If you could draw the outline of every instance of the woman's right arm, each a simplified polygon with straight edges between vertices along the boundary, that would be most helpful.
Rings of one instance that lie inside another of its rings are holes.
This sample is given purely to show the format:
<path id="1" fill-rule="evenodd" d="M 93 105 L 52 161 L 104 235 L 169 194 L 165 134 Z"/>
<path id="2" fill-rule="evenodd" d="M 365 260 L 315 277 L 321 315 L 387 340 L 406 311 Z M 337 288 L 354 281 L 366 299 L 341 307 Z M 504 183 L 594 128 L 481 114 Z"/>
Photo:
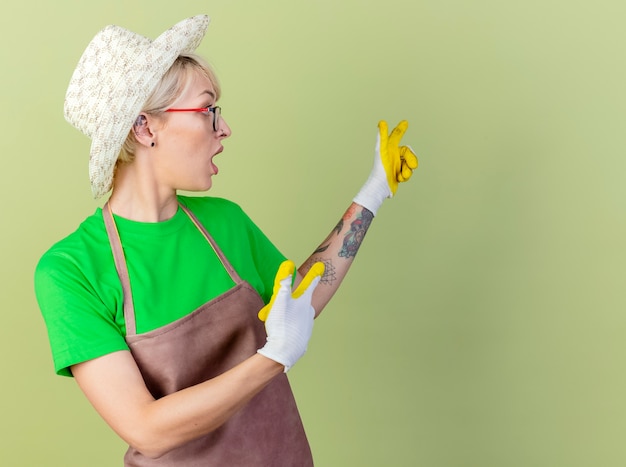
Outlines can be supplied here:
<path id="1" fill-rule="evenodd" d="M 80 387 L 96 410 L 120 437 L 146 456 L 156 458 L 185 443 L 208 433 L 219 427 L 246 404 L 277 375 L 288 370 L 305 353 L 312 331 L 315 312 L 311 304 L 312 295 L 323 273 L 323 266 L 312 268 L 295 291 L 292 291 L 292 279 L 295 268 L 294 262 L 286 261 L 280 266 L 275 278 L 274 292 L 270 302 L 260 315 L 265 322 L 267 341 L 258 352 L 233 368 L 214 378 L 155 400 L 147 388 L 137 365 L 130 352 L 126 350 L 115 352 L 71 366 L 72 373 Z"/>
<path id="2" fill-rule="evenodd" d="M 240 409 L 276 376 L 284 371 L 284 365 L 257 353 L 230 370 L 215 378 L 155 400 L 148 390 L 130 351 L 120 351 L 72 366 L 72 372 L 81 389 L 100 415 L 124 441 L 147 456 L 156 458 L 181 445 L 216 429 Z"/>

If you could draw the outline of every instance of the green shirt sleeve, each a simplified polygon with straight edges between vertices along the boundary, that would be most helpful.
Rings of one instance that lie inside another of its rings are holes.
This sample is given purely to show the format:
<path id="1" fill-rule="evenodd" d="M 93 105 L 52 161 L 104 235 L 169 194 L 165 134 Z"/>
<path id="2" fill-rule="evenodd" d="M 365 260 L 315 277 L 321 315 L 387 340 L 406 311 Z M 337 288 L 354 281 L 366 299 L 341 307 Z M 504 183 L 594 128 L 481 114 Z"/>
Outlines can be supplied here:
<path id="1" fill-rule="evenodd" d="M 35 292 L 48 332 L 55 370 L 59 375 L 71 376 L 70 366 L 82 362 L 116 351 L 128 349 L 122 332 L 115 316 L 96 295 L 84 275 L 70 257 L 52 252 L 48 252 L 41 259 L 35 271 Z"/>

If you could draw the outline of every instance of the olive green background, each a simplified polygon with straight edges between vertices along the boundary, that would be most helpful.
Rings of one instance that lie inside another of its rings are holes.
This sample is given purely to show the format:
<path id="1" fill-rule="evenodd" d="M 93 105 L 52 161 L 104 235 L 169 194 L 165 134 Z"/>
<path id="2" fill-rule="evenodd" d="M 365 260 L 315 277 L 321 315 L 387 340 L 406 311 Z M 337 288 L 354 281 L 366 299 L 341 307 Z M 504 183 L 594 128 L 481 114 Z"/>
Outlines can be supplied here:
<path id="1" fill-rule="evenodd" d="M 301 263 L 335 224 L 370 171 L 378 119 L 411 122 L 404 140 L 418 152 L 421 163 L 412 180 L 381 208 L 350 275 L 317 324 L 307 353 L 290 374 L 318 466 L 528 467 L 626 466 L 625 288 L 626 166 L 624 134 L 626 5 L 622 0 L 575 2 L 564 0 L 498 1 L 494 0 L 274 1 L 109 0 L 105 1 L 5 1 L 0 16 L 0 124 L 2 224 L 0 281 L 2 304 L 0 351 L 4 364 L 0 396 L 0 464 L 8 466 L 119 466 L 125 446 L 98 417 L 71 379 L 54 376 L 45 329 L 32 292 L 32 273 L 39 256 L 104 201 L 91 199 L 87 171 L 89 140 L 63 120 L 62 107 L 67 82 L 87 42 L 105 25 L 115 23 L 152 37 L 186 16 L 207 12 L 213 20 L 200 50 L 214 65 L 223 83 L 223 113 L 234 132 L 217 161 L 220 170 L 211 193 L 238 201 L 289 257 Z"/>

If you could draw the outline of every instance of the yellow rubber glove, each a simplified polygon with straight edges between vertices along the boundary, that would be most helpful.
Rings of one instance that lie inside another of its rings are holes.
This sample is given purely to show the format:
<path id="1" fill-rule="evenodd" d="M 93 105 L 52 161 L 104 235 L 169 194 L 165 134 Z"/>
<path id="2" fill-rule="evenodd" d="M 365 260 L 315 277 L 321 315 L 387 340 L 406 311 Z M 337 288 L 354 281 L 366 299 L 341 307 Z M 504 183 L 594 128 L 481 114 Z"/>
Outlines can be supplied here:
<path id="1" fill-rule="evenodd" d="M 296 264 L 288 260 L 282 263 L 275 277 L 273 294 L 269 303 L 258 312 L 259 319 L 265 322 L 267 341 L 264 347 L 258 350 L 259 353 L 284 365 L 286 373 L 306 351 L 312 333 L 315 311 L 311 304 L 312 295 L 319 282 L 324 271 L 323 263 L 315 263 L 306 275 L 296 290 L 292 291 L 292 279 Z"/>
<path id="2" fill-rule="evenodd" d="M 400 142 L 408 127 L 408 121 L 403 119 L 387 138 L 388 130 L 387 124 L 384 120 L 379 122 L 379 136 L 380 142 L 377 148 L 384 168 L 387 175 L 387 180 L 393 196 L 396 193 L 399 182 L 404 182 L 408 180 L 418 165 L 418 161 L 415 154 L 409 146 L 400 146 Z"/>
<path id="3" fill-rule="evenodd" d="M 354 199 L 356 203 L 367 208 L 375 215 L 385 198 L 390 198 L 397 192 L 398 183 L 407 181 L 418 166 L 418 160 L 410 146 L 400 146 L 400 142 L 408 127 L 408 123 L 405 119 L 399 123 L 389 135 L 386 121 L 380 121 L 378 125 L 379 131 L 376 144 L 374 165 L 368 179 Z"/>
<path id="4" fill-rule="evenodd" d="M 288 278 L 292 278 L 295 271 L 295 265 L 291 260 L 286 260 L 280 265 L 275 278 L 273 293 L 269 303 L 262 308 L 258 313 L 258 316 L 261 321 L 265 322 L 281 289 L 282 283 Z M 300 284 L 292 294 L 292 298 L 296 299 L 302 295 L 310 286 L 315 278 L 321 278 L 325 269 L 324 264 L 320 262 L 316 262 L 307 273 Z"/>

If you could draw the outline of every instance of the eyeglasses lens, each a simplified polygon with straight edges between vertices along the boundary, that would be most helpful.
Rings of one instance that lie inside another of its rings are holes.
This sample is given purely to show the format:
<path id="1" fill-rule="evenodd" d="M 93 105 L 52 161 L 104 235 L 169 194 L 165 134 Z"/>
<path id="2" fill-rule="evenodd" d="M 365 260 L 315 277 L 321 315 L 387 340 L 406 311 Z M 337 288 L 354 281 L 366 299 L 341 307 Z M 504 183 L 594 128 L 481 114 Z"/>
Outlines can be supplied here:
<path id="1" fill-rule="evenodd" d="M 213 128 L 217 133 L 219 126 L 221 114 L 221 110 L 219 106 L 215 106 L 213 110 Z"/>

